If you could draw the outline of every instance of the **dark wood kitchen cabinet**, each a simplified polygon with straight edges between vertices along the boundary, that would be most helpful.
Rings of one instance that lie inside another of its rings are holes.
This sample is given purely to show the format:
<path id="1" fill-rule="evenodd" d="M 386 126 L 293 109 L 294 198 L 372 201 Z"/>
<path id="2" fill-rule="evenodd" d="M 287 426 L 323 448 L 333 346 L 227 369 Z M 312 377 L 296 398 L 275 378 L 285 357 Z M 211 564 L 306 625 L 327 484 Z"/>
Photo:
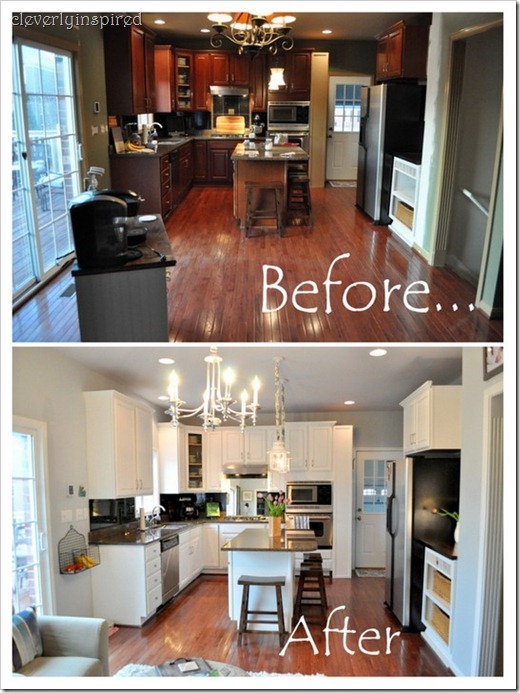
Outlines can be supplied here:
<path id="1" fill-rule="evenodd" d="M 175 57 L 173 48 L 169 45 L 156 45 L 154 48 L 154 67 L 155 81 L 156 103 L 156 112 L 170 112 L 176 110 L 175 89 Z"/>
<path id="2" fill-rule="evenodd" d="M 302 51 L 292 51 L 286 54 L 273 56 L 270 59 L 269 67 L 284 67 L 284 79 L 286 86 L 282 87 L 277 90 L 270 90 L 268 93 L 269 100 L 276 101 L 301 100 L 306 101 L 310 100 L 311 70 L 312 50 Z"/>
<path id="3" fill-rule="evenodd" d="M 250 60 L 246 57 L 238 55 L 234 53 L 221 52 L 210 54 L 211 68 L 210 72 L 211 76 L 211 84 L 215 86 L 249 86 L 249 76 Z"/>
<path id="4" fill-rule="evenodd" d="M 175 50 L 175 74 L 176 96 L 176 109 L 180 111 L 188 111 L 193 109 L 193 92 L 194 82 L 193 59 L 193 53 L 190 51 L 185 51 Z"/>
<path id="5" fill-rule="evenodd" d="M 194 182 L 198 183 L 207 182 L 209 175 L 208 166 L 207 143 L 206 141 L 193 141 L 193 176 Z"/>
<path id="6" fill-rule="evenodd" d="M 250 70 L 251 104 L 252 111 L 267 111 L 267 87 L 268 83 L 267 66 L 267 59 L 265 54 L 260 53 L 251 61 Z"/>
<path id="7" fill-rule="evenodd" d="M 165 153 L 162 157 L 141 155 L 112 155 L 110 159 L 111 182 L 113 189 L 132 190 L 140 194 L 144 199 L 139 208 L 139 214 L 161 214 L 165 219 L 172 210 L 171 176 L 169 155 Z"/>
<path id="8" fill-rule="evenodd" d="M 385 81 L 393 79 L 426 79 L 426 75 L 429 29 L 429 25 L 411 25 L 401 20 L 377 37 L 376 70 L 376 81 Z"/>
<path id="9" fill-rule="evenodd" d="M 187 194 L 193 183 L 193 143 L 189 142 L 184 145 L 170 154 L 170 161 L 172 181 L 172 208 L 174 209 L 180 204 Z"/>
<path id="10" fill-rule="evenodd" d="M 156 111 L 155 96 L 154 49 L 155 34 L 141 27 L 133 27 L 127 28 L 114 26 L 104 28 L 103 32 L 107 102 L 107 112 L 112 115 L 132 115 Z"/>
<path id="11" fill-rule="evenodd" d="M 193 84 L 193 108 L 196 110 L 211 110 L 209 87 L 211 83 L 211 73 L 210 54 L 203 52 L 197 52 L 193 54 L 193 67 L 194 71 Z"/>
<path id="12" fill-rule="evenodd" d="M 209 182 L 214 183 L 232 184 L 233 180 L 233 167 L 231 159 L 231 155 L 235 148 L 239 140 L 219 140 L 208 142 L 208 158 Z"/>

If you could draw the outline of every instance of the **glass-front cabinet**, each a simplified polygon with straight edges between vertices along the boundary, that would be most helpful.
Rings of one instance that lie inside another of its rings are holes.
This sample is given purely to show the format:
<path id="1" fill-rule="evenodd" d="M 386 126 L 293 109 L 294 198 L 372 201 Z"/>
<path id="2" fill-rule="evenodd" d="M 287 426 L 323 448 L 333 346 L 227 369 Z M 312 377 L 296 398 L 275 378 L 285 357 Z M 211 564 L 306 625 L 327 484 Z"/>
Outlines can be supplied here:
<path id="1" fill-rule="evenodd" d="M 203 434 L 197 432 L 187 431 L 187 456 L 188 468 L 187 483 L 188 489 L 203 489 Z"/>

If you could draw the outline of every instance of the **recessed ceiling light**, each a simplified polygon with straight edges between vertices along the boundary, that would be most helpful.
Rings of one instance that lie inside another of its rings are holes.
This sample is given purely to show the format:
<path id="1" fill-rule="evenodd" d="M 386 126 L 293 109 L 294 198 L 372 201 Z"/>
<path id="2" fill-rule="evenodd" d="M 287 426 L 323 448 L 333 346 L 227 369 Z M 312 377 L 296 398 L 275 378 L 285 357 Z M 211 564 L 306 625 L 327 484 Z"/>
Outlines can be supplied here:
<path id="1" fill-rule="evenodd" d="M 325 34 L 331 34 L 332 32 L 332 30 L 328 29 L 322 30 L 322 33 Z"/>
<path id="2" fill-rule="evenodd" d="M 165 20 L 160 19 L 156 19 L 155 21 L 154 19 L 154 24 L 160 25 L 164 25 L 166 23 Z"/>
<path id="3" fill-rule="evenodd" d="M 169 397 L 165 395 L 160 395 L 162 396 L 158 396 L 158 400 L 163 401 L 169 401 Z"/>
<path id="4" fill-rule="evenodd" d="M 203 33 L 210 33 L 210 29 L 204 28 L 200 30 L 202 34 Z"/>
<path id="5" fill-rule="evenodd" d="M 164 365 L 170 365 L 174 364 L 174 360 L 170 358 L 166 357 L 162 358 L 161 358 L 157 361 L 160 361 L 158 362 Z"/>
<path id="6" fill-rule="evenodd" d="M 351 405 L 355 404 L 355 401 L 353 400 L 347 400 L 343 403 L 346 405 Z"/>
<path id="7" fill-rule="evenodd" d="M 369 352 L 369 355 L 374 357 L 378 357 L 383 356 L 387 354 L 387 350 L 382 348 L 377 348 Z"/>
<path id="8" fill-rule="evenodd" d="M 232 16 L 230 14 L 224 13 L 214 13 L 208 15 L 208 19 L 213 22 L 217 22 L 215 23 L 220 24 L 227 22 L 229 22 L 232 20 Z"/>

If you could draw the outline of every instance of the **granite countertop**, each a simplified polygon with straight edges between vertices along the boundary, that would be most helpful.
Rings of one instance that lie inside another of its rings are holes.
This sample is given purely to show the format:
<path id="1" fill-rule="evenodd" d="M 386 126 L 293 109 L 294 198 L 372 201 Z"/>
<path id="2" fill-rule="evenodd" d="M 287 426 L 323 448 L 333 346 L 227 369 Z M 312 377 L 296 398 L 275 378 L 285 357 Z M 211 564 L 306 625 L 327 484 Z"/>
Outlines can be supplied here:
<path id="1" fill-rule="evenodd" d="M 253 148 L 246 146 L 243 142 L 238 144 L 231 155 L 231 159 L 237 161 L 285 161 L 288 163 L 295 161 L 309 161 L 309 154 L 300 147 L 292 145 L 286 146 L 273 146 L 271 150 L 266 150 L 264 144 L 255 145 Z"/>
<path id="2" fill-rule="evenodd" d="M 260 551 L 302 552 L 313 551 L 317 549 L 317 544 L 314 532 L 309 530 L 303 530 L 293 531 L 289 533 L 284 530 L 280 536 L 270 536 L 267 531 L 262 531 L 251 529 L 245 529 L 245 530 L 222 546 L 220 550 L 229 551 Z"/>
<path id="3" fill-rule="evenodd" d="M 119 158 L 123 157 L 140 158 L 156 158 L 161 157 L 179 149 L 187 143 L 194 141 L 232 141 L 243 142 L 246 135 L 228 136 L 209 134 L 191 135 L 183 137 L 167 138 L 158 140 L 158 145 L 156 150 L 150 149 L 139 151 L 116 153 L 111 153 L 110 157 Z"/>
<path id="4" fill-rule="evenodd" d="M 439 554 L 449 559 L 454 560 L 458 559 L 458 544 L 450 544 L 433 540 L 427 540 L 427 541 L 420 539 L 421 543 L 422 543 L 427 547 Z"/>
<path id="5" fill-rule="evenodd" d="M 80 268 L 75 261 L 72 271 L 72 276 L 83 276 L 110 272 L 114 272 L 149 269 L 156 269 L 160 267 L 170 267 L 176 265 L 176 261 L 173 256 L 171 247 L 162 217 L 159 215 L 143 215 L 146 216 L 156 216 L 153 221 L 140 222 L 147 228 L 147 235 L 145 241 L 141 244 L 129 247 L 129 251 L 135 249 L 141 251 L 141 256 L 124 264 L 104 267 L 86 268 Z M 139 220 L 139 215 L 134 219 Z"/>

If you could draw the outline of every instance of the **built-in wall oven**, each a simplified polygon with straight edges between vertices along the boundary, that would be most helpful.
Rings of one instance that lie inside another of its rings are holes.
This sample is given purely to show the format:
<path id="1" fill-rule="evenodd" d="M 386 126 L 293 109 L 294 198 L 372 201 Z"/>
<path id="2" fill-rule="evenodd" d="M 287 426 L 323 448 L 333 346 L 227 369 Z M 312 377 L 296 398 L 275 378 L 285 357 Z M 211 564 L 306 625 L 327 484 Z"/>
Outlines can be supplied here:
<path id="1" fill-rule="evenodd" d="M 289 502 L 286 508 L 286 521 L 288 529 L 309 529 L 314 531 L 319 549 L 331 549 L 333 544 L 332 482 L 323 481 L 318 482 L 304 481 L 288 481 L 287 486 L 287 495 Z"/>

